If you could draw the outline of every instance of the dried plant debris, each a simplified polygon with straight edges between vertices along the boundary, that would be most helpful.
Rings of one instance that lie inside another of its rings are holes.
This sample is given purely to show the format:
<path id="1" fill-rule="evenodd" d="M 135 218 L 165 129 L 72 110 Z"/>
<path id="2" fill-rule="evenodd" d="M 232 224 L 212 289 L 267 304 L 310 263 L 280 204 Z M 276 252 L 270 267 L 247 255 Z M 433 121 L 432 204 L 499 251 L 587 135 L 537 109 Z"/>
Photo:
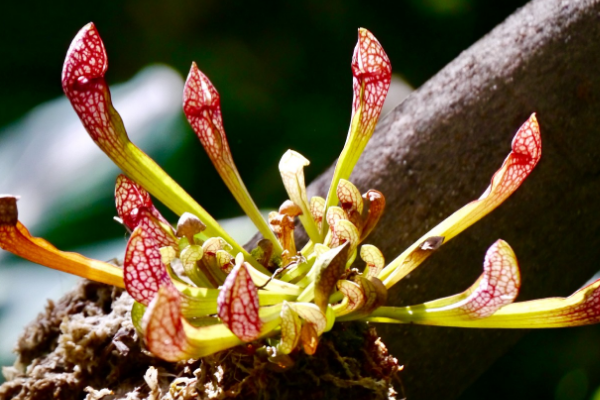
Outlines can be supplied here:
<path id="1" fill-rule="evenodd" d="M 153 399 L 223 399 L 228 398 L 261 399 L 311 398 L 380 399 L 395 398 L 399 385 L 397 360 L 389 355 L 373 328 L 363 323 L 336 324 L 335 328 L 321 338 L 321 344 L 314 355 L 310 356 L 298 351 L 286 356 L 270 357 L 263 342 L 254 342 L 212 355 L 199 360 L 170 363 L 153 356 L 146 351 L 131 321 L 130 311 L 134 300 L 121 289 L 83 279 L 75 289 L 57 302 L 49 301 L 45 311 L 25 329 L 16 346 L 18 357 L 14 365 L 2 369 L 7 382 L 0 386 L 0 399 L 49 399 L 122 400 Z"/>

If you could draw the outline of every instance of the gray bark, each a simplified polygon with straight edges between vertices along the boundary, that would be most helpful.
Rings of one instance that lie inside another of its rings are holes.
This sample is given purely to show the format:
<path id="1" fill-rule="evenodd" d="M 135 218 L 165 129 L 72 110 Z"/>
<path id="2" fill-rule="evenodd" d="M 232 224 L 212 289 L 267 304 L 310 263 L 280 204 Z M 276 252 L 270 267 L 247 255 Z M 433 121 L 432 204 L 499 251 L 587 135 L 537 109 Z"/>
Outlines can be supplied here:
<path id="1" fill-rule="evenodd" d="M 479 275 L 485 251 L 498 237 L 508 241 L 520 259 L 523 281 L 519 300 L 570 295 L 598 270 L 600 255 L 600 128 L 600 3 L 595 1 L 534 0 L 464 52 L 383 119 L 350 179 L 363 191 L 374 187 L 386 195 L 388 207 L 380 225 L 368 241 L 381 249 L 389 261 L 429 229 L 466 203 L 480 196 L 510 150 L 511 139 L 518 128 L 532 112 L 537 112 L 542 134 L 543 157 L 540 163 L 521 188 L 500 208 L 438 251 L 423 265 L 392 289 L 389 304 L 414 304 L 459 292 L 469 286 Z M 378 325 L 378 330 L 391 351 L 405 367 L 402 377 L 409 400 L 455 398 L 523 335 L 524 331 L 476 330 L 416 326 Z M 330 181 L 331 169 L 310 185 L 310 192 L 324 195 Z"/>

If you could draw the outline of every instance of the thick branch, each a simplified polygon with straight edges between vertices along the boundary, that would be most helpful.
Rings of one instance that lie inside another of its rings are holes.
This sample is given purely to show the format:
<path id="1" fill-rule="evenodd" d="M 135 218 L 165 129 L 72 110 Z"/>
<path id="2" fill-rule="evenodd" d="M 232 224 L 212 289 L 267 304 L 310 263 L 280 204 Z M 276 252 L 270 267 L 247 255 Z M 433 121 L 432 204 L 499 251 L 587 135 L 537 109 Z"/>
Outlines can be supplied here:
<path id="1" fill-rule="evenodd" d="M 598 269 L 600 257 L 600 131 L 600 75 L 597 70 L 600 57 L 600 2 L 594 1 L 534 0 L 462 54 L 382 120 L 351 179 L 362 190 L 376 188 L 386 195 L 388 207 L 384 219 L 369 241 L 378 246 L 390 260 L 426 231 L 461 206 L 480 195 L 509 150 L 511 139 L 519 125 L 534 111 L 538 113 L 543 139 L 543 160 L 521 189 L 493 214 L 444 247 L 425 264 L 396 287 L 389 302 L 395 304 L 412 304 L 462 291 L 479 275 L 485 250 L 499 237 L 512 245 L 520 261 L 523 277 L 523 288 L 519 300 L 569 294 L 584 283 Z M 403 377 L 409 399 L 455 398 L 516 341 L 524 332 L 516 331 L 448 329 L 416 326 L 377 326 L 390 350 L 406 367 Z M 331 170 L 310 185 L 311 192 L 324 194 L 330 181 Z"/>

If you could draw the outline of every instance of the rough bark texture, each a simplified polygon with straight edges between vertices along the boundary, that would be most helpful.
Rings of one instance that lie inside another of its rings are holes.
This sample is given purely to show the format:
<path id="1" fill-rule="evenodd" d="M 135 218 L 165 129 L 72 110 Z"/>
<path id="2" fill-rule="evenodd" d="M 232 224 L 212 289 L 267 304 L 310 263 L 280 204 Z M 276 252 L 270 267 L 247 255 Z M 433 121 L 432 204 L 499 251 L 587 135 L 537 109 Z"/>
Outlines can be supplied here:
<path id="1" fill-rule="evenodd" d="M 381 121 L 351 179 L 362 190 L 376 188 L 386 195 L 388 208 L 377 230 L 368 241 L 378 246 L 389 261 L 430 228 L 457 209 L 480 195 L 510 149 L 510 141 L 519 126 L 535 110 L 541 125 L 543 153 L 541 162 L 519 190 L 495 212 L 441 249 L 422 266 L 395 287 L 390 296 L 390 304 L 413 304 L 462 291 L 480 275 L 484 252 L 498 238 L 503 238 L 513 246 L 521 264 L 523 280 L 520 300 L 569 295 L 598 270 L 600 255 L 600 86 L 600 1 L 535 0 L 522 8 L 447 66 Z M 406 367 L 403 380 L 409 400 L 455 398 L 500 356 L 519 339 L 523 331 L 472 330 L 390 325 L 377 327 L 391 352 Z M 309 191 L 323 195 L 330 181 L 331 170 L 312 183 Z"/>

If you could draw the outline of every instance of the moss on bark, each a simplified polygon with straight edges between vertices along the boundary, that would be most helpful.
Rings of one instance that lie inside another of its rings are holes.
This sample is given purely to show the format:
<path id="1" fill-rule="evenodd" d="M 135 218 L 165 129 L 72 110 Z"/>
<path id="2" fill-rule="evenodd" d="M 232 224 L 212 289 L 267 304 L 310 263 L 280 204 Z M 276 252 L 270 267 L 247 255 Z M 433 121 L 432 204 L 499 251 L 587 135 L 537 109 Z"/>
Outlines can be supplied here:
<path id="1" fill-rule="evenodd" d="M 373 328 L 365 324 L 340 324 L 322 337 L 316 354 L 310 357 L 300 352 L 292 354 L 293 365 L 284 366 L 269 361 L 260 349 L 261 343 L 254 343 L 228 350 L 203 359 L 177 363 L 164 362 L 148 353 L 131 322 L 129 311 L 133 301 L 126 293 L 119 289 L 85 280 L 56 303 L 49 301 L 45 311 L 24 331 L 16 347 L 18 358 L 13 366 L 2 369 L 7 381 L 0 388 L 0 399 L 104 399 L 205 399 L 216 398 L 271 399 L 303 398 L 310 399 L 377 399 L 394 398 L 399 386 L 397 360 L 389 355 Z"/>

